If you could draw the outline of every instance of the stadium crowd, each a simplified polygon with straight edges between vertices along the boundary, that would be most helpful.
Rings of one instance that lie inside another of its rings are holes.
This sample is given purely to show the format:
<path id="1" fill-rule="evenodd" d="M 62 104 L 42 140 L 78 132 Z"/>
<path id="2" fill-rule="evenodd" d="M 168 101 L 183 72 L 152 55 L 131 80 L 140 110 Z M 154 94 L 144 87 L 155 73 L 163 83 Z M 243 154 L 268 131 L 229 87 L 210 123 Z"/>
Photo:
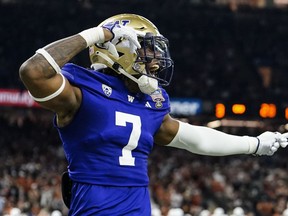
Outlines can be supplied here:
<path id="1" fill-rule="evenodd" d="M 170 0 L 165 4 L 153 0 L 147 1 L 156 8 L 146 7 L 147 2 L 137 1 L 129 1 L 131 11 L 148 17 L 159 26 L 163 34 L 170 40 L 171 52 L 176 66 L 173 84 L 167 90 L 172 97 L 193 97 L 211 101 L 218 100 L 254 102 L 263 100 L 284 103 L 288 95 L 286 84 L 288 61 L 288 10 L 242 8 L 235 12 L 226 7 L 211 8 L 189 5 L 189 1 L 179 1 L 177 5 Z M 182 211 L 181 215 L 216 215 L 217 210 L 224 211 L 221 215 L 231 215 L 236 207 L 241 207 L 247 216 L 283 216 L 288 203 L 288 164 L 285 150 L 281 150 L 272 157 L 234 156 L 224 157 L 202 157 L 179 150 L 171 152 L 169 148 L 155 147 L 150 158 L 149 171 L 151 182 L 150 186 L 153 203 L 153 216 L 177 216 L 179 213 L 171 213 L 171 209 Z M 0 215 L 17 215 L 34 216 L 52 216 L 67 215 L 67 209 L 62 201 L 60 184 L 61 174 L 67 166 L 60 142 L 51 121 L 51 114 L 39 109 L 0 109 Z M 18 76 L 18 69 L 21 63 L 37 49 L 52 41 L 92 26 L 112 14 L 127 12 L 127 4 L 113 2 L 114 7 L 110 9 L 111 1 L 99 1 L 94 9 L 92 3 L 79 5 L 79 0 L 69 7 L 59 2 L 54 5 L 38 4 L 34 9 L 28 4 L 8 4 L 0 3 L 0 15 L 8 19 L 0 19 L 0 62 L 0 88 L 22 88 Z M 73 60 L 79 64 L 89 66 L 88 54 L 85 52 Z M 258 134 L 262 131 L 252 131 Z"/>
<path id="2" fill-rule="evenodd" d="M 287 207 L 288 191 L 288 175 L 287 171 L 288 165 L 286 156 L 287 150 L 283 149 L 279 151 L 272 157 L 239 156 L 213 157 L 194 155 L 183 150 L 172 151 L 167 147 L 155 147 L 149 161 L 149 174 L 151 181 L 150 186 L 154 216 L 167 216 L 171 210 L 181 209 L 187 215 L 200 216 L 202 211 L 207 210 L 212 214 L 214 210 L 223 209 L 225 214 L 230 215 L 236 207 L 241 207 L 246 214 L 251 216 L 266 215 L 280 216 Z M 60 183 L 62 174 L 67 168 L 65 157 L 56 130 L 53 126 L 51 113 L 40 109 L 30 110 L 15 109 L 2 112 L 0 122 L 1 135 L 0 140 L 0 215 L 9 215 L 10 210 L 20 209 L 24 216 L 50 216 L 56 209 L 60 215 L 67 215 L 67 209 L 62 200 Z"/>

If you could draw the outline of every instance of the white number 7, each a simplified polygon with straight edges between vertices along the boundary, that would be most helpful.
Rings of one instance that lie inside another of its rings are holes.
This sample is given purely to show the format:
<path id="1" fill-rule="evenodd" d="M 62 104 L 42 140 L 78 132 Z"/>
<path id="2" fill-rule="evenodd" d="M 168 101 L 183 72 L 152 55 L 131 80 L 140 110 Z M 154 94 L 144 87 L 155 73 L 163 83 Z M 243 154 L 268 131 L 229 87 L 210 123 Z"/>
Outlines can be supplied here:
<path id="1" fill-rule="evenodd" d="M 141 121 L 140 117 L 135 115 L 119 112 L 116 111 L 115 125 L 119 126 L 123 126 L 125 127 L 127 122 L 132 123 L 132 130 L 127 144 L 122 150 L 122 156 L 119 157 L 119 161 L 120 165 L 125 166 L 135 166 L 135 157 L 132 156 L 132 150 L 133 150 L 137 147 L 138 143 L 141 133 Z"/>

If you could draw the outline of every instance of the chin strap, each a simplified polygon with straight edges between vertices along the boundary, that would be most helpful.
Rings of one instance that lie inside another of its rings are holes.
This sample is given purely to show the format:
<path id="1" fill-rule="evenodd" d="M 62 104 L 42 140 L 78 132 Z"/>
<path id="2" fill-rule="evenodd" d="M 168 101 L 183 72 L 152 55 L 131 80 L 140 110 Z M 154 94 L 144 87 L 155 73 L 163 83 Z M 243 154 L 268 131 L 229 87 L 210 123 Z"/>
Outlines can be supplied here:
<path id="1" fill-rule="evenodd" d="M 100 70 L 108 67 L 104 64 L 100 63 L 95 63 L 91 65 L 91 68 L 95 70 Z"/>
<path id="2" fill-rule="evenodd" d="M 97 51 L 96 54 L 97 55 L 104 59 L 109 63 L 111 68 L 113 68 L 119 72 L 133 81 L 137 83 L 141 91 L 142 92 L 149 95 L 156 91 L 158 88 L 158 80 L 151 77 L 149 77 L 145 75 L 143 75 L 138 79 L 127 72 L 118 64 L 106 55 L 101 52 Z"/>

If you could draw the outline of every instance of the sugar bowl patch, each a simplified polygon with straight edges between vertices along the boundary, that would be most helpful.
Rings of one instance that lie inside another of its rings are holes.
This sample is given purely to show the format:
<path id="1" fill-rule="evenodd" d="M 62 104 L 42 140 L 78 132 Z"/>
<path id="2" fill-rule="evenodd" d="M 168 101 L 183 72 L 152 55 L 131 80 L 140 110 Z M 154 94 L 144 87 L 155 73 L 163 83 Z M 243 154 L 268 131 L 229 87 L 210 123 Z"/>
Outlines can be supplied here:
<path id="1" fill-rule="evenodd" d="M 157 108 L 161 108 L 163 107 L 163 103 L 161 102 L 165 101 L 165 99 L 162 94 L 162 92 L 160 88 L 157 89 L 157 90 L 150 95 L 153 101 L 154 103 L 155 101 L 155 107 Z"/>

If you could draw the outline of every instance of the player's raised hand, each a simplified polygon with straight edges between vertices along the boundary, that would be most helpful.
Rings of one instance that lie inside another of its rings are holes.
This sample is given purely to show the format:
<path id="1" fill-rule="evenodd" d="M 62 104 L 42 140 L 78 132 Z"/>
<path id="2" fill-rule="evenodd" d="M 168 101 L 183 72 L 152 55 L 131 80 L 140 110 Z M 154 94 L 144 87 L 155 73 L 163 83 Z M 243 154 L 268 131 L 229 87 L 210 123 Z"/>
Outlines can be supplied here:
<path id="1" fill-rule="evenodd" d="M 115 45 L 116 45 L 124 39 L 128 40 L 129 42 L 130 52 L 132 53 L 141 48 L 141 46 L 138 40 L 136 31 L 132 28 L 127 26 L 124 26 L 118 23 L 109 23 L 102 26 L 102 27 L 107 29 L 110 30 L 113 35 L 113 37 L 111 40 L 111 42 Z"/>
<path id="2" fill-rule="evenodd" d="M 258 155 L 267 155 L 271 156 L 272 155 L 277 151 L 280 146 L 281 141 L 282 139 L 282 135 L 278 132 L 270 132 L 268 131 L 263 133 L 257 137 L 259 141 L 257 150 L 256 150 L 255 154 Z"/>
<path id="3" fill-rule="evenodd" d="M 283 134 L 282 133 L 280 140 L 279 139 L 280 145 L 281 147 L 285 148 L 288 144 L 288 132 Z"/>

